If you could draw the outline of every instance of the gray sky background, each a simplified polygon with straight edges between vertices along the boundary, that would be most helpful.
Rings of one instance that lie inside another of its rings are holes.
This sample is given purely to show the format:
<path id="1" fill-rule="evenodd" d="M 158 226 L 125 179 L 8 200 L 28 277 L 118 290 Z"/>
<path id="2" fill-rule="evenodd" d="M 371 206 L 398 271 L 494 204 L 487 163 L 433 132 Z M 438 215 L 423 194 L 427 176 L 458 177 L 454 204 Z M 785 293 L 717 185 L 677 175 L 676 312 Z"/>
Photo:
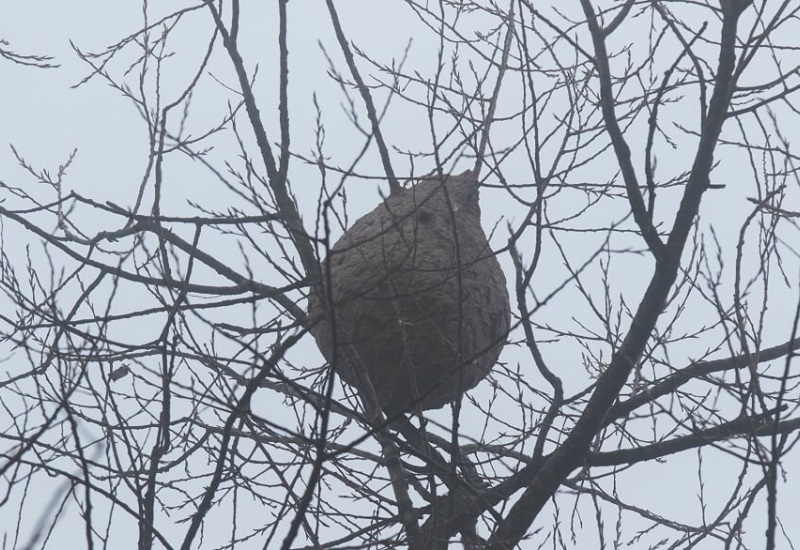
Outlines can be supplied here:
<path id="1" fill-rule="evenodd" d="M 37 183 L 17 164 L 9 143 L 33 166 L 54 171 L 78 149 L 61 193 L 75 192 L 130 208 L 136 199 L 148 154 L 147 132 L 140 115 L 129 101 L 98 77 L 80 88 L 73 88 L 90 70 L 72 51 L 70 40 L 82 51 L 97 52 L 142 27 L 142 8 L 136 0 L 106 1 L 0 0 L 0 34 L 17 53 L 54 55 L 59 69 L 37 70 L 0 59 L 0 180 L 43 198 L 55 195 L 52 189 Z M 321 108 L 326 131 L 326 152 L 335 163 L 346 167 L 364 143 L 341 110 L 343 98 L 337 85 L 326 75 L 328 65 L 317 41 L 322 41 L 341 72 L 345 70 L 322 2 L 291 0 L 289 9 L 294 22 L 290 30 L 292 149 L 310 158 L 315 138 L 314 93 Z M 698 500 L 697 472 L 702 470 L 711 519 L 725 500 L 738 464 L 723 452 L 708 451 L 701 464 L 696 452 L 686 452 L 659 463 L 642 464 L 619 476 L 619 494 L 632 502 L 646 502 L 654 512 L 672 520 L 696 523 L 702 512 Z M 435 68 L 436 39 L 400 1 L 341 1 L 341 20 L 351 40 L 382 64 L 402 57 L 409 39 L 413 38 L 407 65 L 429 77 Z M 258 62 L 257 91 L 271 140 L 277 141 L 275 67 L 275 2 L 243 2 L 249 12 L 243 23 L 241 48 L 251 69 Z M 237 199 L 221 189 L 214 177 L 198 163 L 176 154 L 165 165 L 167 204 L 171 214 L 191 214 L 186 198 L 222 211 Z M 164 102 L 172 101 L 192 75 L 214 26 L 205 9 L 187 14 L 169 45 L 176 53 L 164 63 Z M 730 189 L 748 182 L 740 181 L 745 159 L 727 155 L 724 146 L 717 155 L 721 167 L 713 175 L 728 186 L 720 200 L 709 197 L 702 210 L 702 224 L 714 225 L 721 243 L 728 247 L 738 239 L 738 227 L 724 222 L 749 210 L 748 192 Z M 209 71 L 217 80 L 205 76 L 195 95 L 185 132 L 198 134 L 223 120 L 233 95 L 225 86 L 237 87 L 232 72 L 218 48 Z M 412 151 L 431 149 L 424 110 L 409 107 L 396 98 L 383 126 L 395 147 Z M 482 189 L 483 226 L 488 230 L 497 227 L 491 244 L 500 249 L 507 239 L 507 224 L 519 219 L 524 212 L 499 189 Z M 633 255 L 615 260 L 619 296 L 633 308 L 652 270 L 649 260 Z M 547 345 L 548 359 L 558 366 L 569 391 L 585 387 L 587 374 L 581 365 L 583 350 L 566 341 Z M 319 171 L 296 160 L 289 176 L 308 227 L 313 227 L 319 190 Z M 568 291 L 536 313 L 539 323 L 575 327 L 587 310 L 580 297 Z M 797 298 L 797 286 L 777 292 L 767 325 L 776 332 L 765 339 L 768 346 L 785 341 Z M 350 221 L 374 207 L 388 188 L 376 181 L 348 182 Z M 695 144 L 689 137 L 674 150 L 667 148 L 658 156 L 665 171 L 688 169 L 687 154 Z M 561 284 L 566 272 L 551 248 L 552 268 L 537 276 L 541 298 Z M 789 511 L 800 494 L 798 473 L 790 469 L 780 484 L 779 507 Z M 239 154 L 229 134 L 210 139 L 216 147 L 208 156 L 216 165 Z M 5 247 L 18 254 L 31 237 L 12 224 L 3 223 Z M 57 530 L 65 548 L 83 546 L 82 526 L 64 521 Z M 311 337 L 290 355 L 294 361 L 322 364 Z M 514 183 L 531 183 L 522 158 L 511 158 L 505 175 Z M 674 359 L 677 367 L 717 342 L 688 342 Z M 501 358 L 510 365 L 520 362 L 523 370 L 532 368 L 524 350 L 510 345 Z M 150 2 L 150 21 L 178 8 L 178 2 Z M 512 141 L 519 129 L 498 124 L 493 135 L 498 144 Z M 136 52 L 134 47 L 112 62 L 112 72 L 119 77 Z M 16 521 L 8 504 L 0 514 L 0 531 L 12 533 Z M 680 329 L 688 331 L 715 320 L 713 311 L 707 310 L 708 319 L 692 315 Z M 219 256 L 241 266 L 239 252 L 219 241 Z M 381 176 L 374 149 L 360 171 Z M 107 229 L 104 219 L 80 219 L 86 231 Z M 750 523 L 753 549 L 763 540 L 763 527 Z M 36 514 L 30 510 L 20 534 L 24 541 L 34 524 Z M 800 543 L 800 525 L 783 525 L 789 539 Z M 464 26 L 480 29 L 496 23 L 467 17 Z M 513 101 L 518 83 L 509 82 L 505 101 Z M 479 400 L 490 393 L 486 381 L 474 391 Z M 797 258 L 787 258 L 789 276 L 797 275 Z M 574 262 L 581 258 L 578 237 L 565 239 L 575 246 Z M 42 503 L 58 486 L 42 484 Z M 510 283 L 514 280 L 508 255 L 502 259 Z M 14 360 L 0 364 L 0 376 L 14 369 Z M 686 113 L 676 112 L 676 118 L 693 118 L 694 101 Z M 399 155 L 395 155 L 397 171 L 409 171 Z M 239 117 L 245 138 L 253 140 L 243 118 Z M 568 210 L 574 206 L 554 204 L 553 213 Z M 447 423 L 448 410 L 431 414 Z M 615 516 L 607 516 L 606 529 L 614 530 Z M 610 219 L 620 219 L 622 212 L 604 211 Z M 546 523 L 551 514 L 542 513 L 536 525 Z M 586 508 L 585 524 L 592 525 L 591 509 Z M 416 174 L 428 172 L 433 166 L 418 166 Z M 541 382 L 538 373 L 529 374 L 532 383 Z M 759 499 L 757 514 L 763 517 L 763 499 Z M 636 519 L 624 524 L 632 533 Z M 513 421 L 517 411 L 508 410 L 508 420 Z M 144 204 L 152 202 L 151 185 Z M 127 84 L 136 85 L 135 77 L 126 77 Z M 797 232 L 786 237 L 798 243 Z M 272 409 L 268 401 L 263 404 L 265 412 Z M 712 541 L 701 548 L 717 548 Z M 364 73 L 370 69 L 360 60 Z"/>

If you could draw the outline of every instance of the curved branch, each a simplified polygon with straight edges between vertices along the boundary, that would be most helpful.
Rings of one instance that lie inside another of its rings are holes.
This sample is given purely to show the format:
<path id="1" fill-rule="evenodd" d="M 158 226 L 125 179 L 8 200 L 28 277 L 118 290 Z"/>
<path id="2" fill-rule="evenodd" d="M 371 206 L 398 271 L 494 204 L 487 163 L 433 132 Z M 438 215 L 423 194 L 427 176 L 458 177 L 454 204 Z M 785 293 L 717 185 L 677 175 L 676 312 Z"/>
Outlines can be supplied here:
<path id="1" fill-rule="evenodd" d="M 684 384 L 692 380 L 706 376 L 712 373 L 742 368 L 746 367 L 753 361 L 760 363 L 777 359 L 785 356 L 794 351 L 800 349 L 800 338 L 751 354 L 744 354 L 732 357 L 694 363 L 669 375 L 660 382 L 632 397 L 613 406 L 606 415 L 603 425 L 607 425 L 617 419 L 627 417 L 631 412 L 642 406 L 653 402 L 660 397 L 671 393 Z"/>
<path id="2" fill-rule="evenodd" d="M 58 248 L 77 261 L 105 273 L 127 280 L 144 284 L 181 290 L 185 288 L 190 292 L 201 294 L 218 295 L 236 295 L 248 292 L 253 292 L 277 301 L 286 308 L 289 313 L 299 320 L 305 319 L 305 312 L 284 294 L 289 290 L 302 287 L 302 283 L 292 284 L 282 288 L 273 287 L 256 282 L 237 273 L 210 255 L 199 250 L 194 250 L 190 244 L 167 229 L 158 226 L 157 221 L 146 217 L 138 217 L 138 223 L 119 231 L 101 233 L 96 242 L 88 243 L 93 247 L 100 239 L 111 240 L 143 231 L 157 232 L 160 237 L 193 256 L 236 284 L 228 287 L 204 285 L 184 282 L 185 281 L 150 277 L 126 271 L 119 267 L 106 264 L 90 258 L 91 252 L 84 254 L 77 252 L 67 245 L 68 241 L 56 237 L 51 233 L 40 228 L 28 220 L 12 211 L 0 206 L 0 216 L 13 220 L 52 245 Z"/>
<path id="3" fill-rule="evenodd" d="M 800 431 L 800 418 L 774 423 L 772 412 L 756 416 L 739 418 L 689 435 L 636 448 L 597 453 L 593 453 L 587 456 L 586 461 L 590 466 L 608 466 L 630 464 L 647 461 L 677 453 L 683 451 L 709 445 L 717 441 L 723 441 L 738 437 L 749 436 L 763 437 Z"/>
<path id="4" fill-rule="evenodd" d="M 652 218 L 646 207 L 631 159 L 631 152 L 620 127 L 615 112 L 615 99 L 612 87 L 608 53 L 606 49 L 604 34 L 591 5 L 587 0 L 581 0 L 587 23 L 592 39 L 595 52 L 594 63 L 597 70 L 600 84 L 600 104 L 606 129 L 614 149 L 626 189 L 626 193 L 634 219 L 641 232 L 643 238 L 654 257 L 659 258 L 662 254 L 664 246 L 652 222 Z"/>

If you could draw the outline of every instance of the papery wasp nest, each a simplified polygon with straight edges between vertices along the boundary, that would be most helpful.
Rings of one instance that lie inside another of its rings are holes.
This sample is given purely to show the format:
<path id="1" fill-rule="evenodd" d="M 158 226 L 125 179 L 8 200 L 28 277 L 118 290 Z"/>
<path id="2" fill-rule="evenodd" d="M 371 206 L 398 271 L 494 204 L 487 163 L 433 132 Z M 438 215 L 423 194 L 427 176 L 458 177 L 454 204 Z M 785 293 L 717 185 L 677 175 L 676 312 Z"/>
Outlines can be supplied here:
<path id="1" fill-rule="evenodd" d="M 471 171 L 456 175 L 423 178 L 415 186 L 392 193 L 383 203 L 355 222 L 333 246 L 321 267 L 323 286 L 312 288 L 309 297 L 309 318 L 316 321 L 311 330 L 328 362 L 335 365 L 341 378 L 358 389 L 357 368 L 365 368 L 381 405 L 387 413 L 438 408 L 450 402 L 482 380 L 494 366 L 507 339 L 510 322 L 510 306 L 505 277 L 480 223 L 477 176 Z M 324 307 L 318 290 L 331 294 L 326 299 L 332 307 Z M 333 337 L 340 352 L 334 358 Z"/>

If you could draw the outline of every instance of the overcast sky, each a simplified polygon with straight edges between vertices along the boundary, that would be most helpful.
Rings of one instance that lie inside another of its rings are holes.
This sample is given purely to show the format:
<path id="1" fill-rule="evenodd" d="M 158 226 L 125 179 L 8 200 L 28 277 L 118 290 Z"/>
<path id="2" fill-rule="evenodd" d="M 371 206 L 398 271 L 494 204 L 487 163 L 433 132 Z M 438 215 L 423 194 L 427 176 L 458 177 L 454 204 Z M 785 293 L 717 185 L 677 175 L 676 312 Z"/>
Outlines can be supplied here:
<path id="1" fill-rule="evenodd" d="M 139 29 L 143 23 L 142 7 L 136 0 L 109 1 L 0 0 L 0 37 L 9 43 L 2 47 L 23 54 L 52 55 L 56 69 L 33 69 L 0 58 L 0 180 L 11 186 L 22 187 L 44 200 L 54 191 L 37 183 L 18 165 L 9 144 L 33 166 L 53 172 L 77 150 L 61 193 L 76 191 L 101 201 L 112 201 L 128 209 L 135 203 L 148 157 L 147 133 L 139 112 L 121 93 L 99 77 L 75 88 L 91 71 L 69 44 L 85 52 L 99 52 Z M 344 70 L 322 2 L 292 0 L 289 4 L 294 24 L 290 27 L 292 148 L 298 155 L 310 157 L 315 143 L 315 93 L 326 129 L 326 153 L 341 166 L 347 166 L 364 143 L 359 133 L 353 130 L 341 106 L 344 98 L 328 74 L 328 64 L 318 41 L 326 47 L 340 70 Z M 402 58 L 409 40 L 408 66 L 428 77 L 435 68 L 436 40 L 402 2 L 361 0 L 341 3 L 342 22 L 354 43 L 386 65 Z M 723 452 L 713 453 L 714 465 L 698 465 L 696 453 L 686 452 L 663 463 L 641 465 L 621 480 L 621 489 L 632 502 L 650 501 L 654 510 L 671 519 L 696 523 L 699 512 L 696 475 L 701 467 L 710 491 L 722 490 L 739 469 Z M 276 88 L 270 84 L 276 68 L 274 2 L 248 3 L 241 44 L 250 68 L 259 65 L 257 89 L 264 106 L 262 113 L 274 142 L 278 137 L 274 104 Z M 206 10 L 188 13 L 170 43 L 176 54 L 164 62 L 164 103 L 174 100 L 195 70 L 214 27 Z M 235 199 L 214 184 L 214 178 L 199 164 L 175 154 L 166 168 L 169 213 L 189 215 L 188 198 L 211 208 Z M 233 95 L 225 86 L 236 87 L 233 73 L 218 54 L 209 75 L 199 84 L 185 132 L 200 133 L 223 120 Z M 405 106 L 399 99 L 385 121 L 397 150 L 429 150 L 430 139 L 423 111 Z M 496 228 L 491 244 L 500 249 L 508 237 L 507 224 L 519 219 L 524 212 L 497 189 L 485 188 L 482 192 L 483 223 L 487 232 Z M 297 160 L 289 176 L 307 224 L 313 225 L 319 193 L 318 171 Z M 703 224 L 719 224 L 719 240 L 730 245 L 738 238 L 738 226 L 724 228 L 726 219 L 750 208 L 746 192 L 725 195 L 725 209 L 703 206 Z M 353 180 L 348 184 L 351 216 L 356 217 L 373 208 L 388 189 L 381 182 Z M 583 350 L 564 345 L 558 360 L 569 390 L 586 386 L 586 372 L 579 366 Z M 651 271 L 633 256 L 628 270 L 620 270 L 619 281 L 633 305 Z M 559 302 L 542 309 L 543 323 L 557 325 L 577 317 L 569 302 Z M 736 186 L 743 158 L 727 158 L 722 148 L 717 182 Z M 770 310 L 770 323 L 777 331 L 795 308 L 796 287 Z M 210 140 L 216 147 L 209 156 L 217 165 L 239 153 L 228 135 Z M 2 224 L 7 247 L 16 253 L 32 238 L 11 223 Z M 553 270 L 541 276 L 542 297 L 563 281 L 563 268 L 554 257 Z M 800 495 L 797 473 L 790 470 L 781 491 L 781 506 Z M 132 47 L 113 60 L 110 70 L 120 78 L 137 51 Z M 689 342 L 675 362 L 682 362 L 709 347 L 707 342 Z M 310 338 L 297 353 L 302 360 L 322 362 Z M 508 175 L 520 184 L 530 183 L 530 176 L 511 159 Z M 8 509 L 0 511 L 0 531 L 13 532 L 15 519 Z M 373 151 L 361 172 L 379 177 L 381 168 Z M 680 162 L 684 150 L 680 147 L 663 153 L 663 165 Z M 529 361 L 521 349 L 507 349 L 504 362 Z M 160 9 L 176 10 L 177 1 L 150 7 L 150 21 L 158 20 Z M 83 534 L 65 525 L 59 533 L 81 545 Z M 800 526 L 795 522 L 783 526 L 791 540 L 800 542 Z M 81 227 L 102 231 L 105 220 L 84 219 Z M 402 174 L 410 169 L 402 154 L 395 155 Z M 499 143 L 515 139 L 501 128 L 496 138 Z M 502 258 L 509 281 L 514 281 L 508 256 Z M 220 257 L 236 258 L 237 250 L 219 249 Z M 773 346 L 786 338 L 788 331 L 766 340 Z M 467 18 L 465 25 L 481 29 L 480 21 Z M 763 541 L 761 532 L 753 532 L 751 541 Z M 691 319 L 686 326 L 703 324 L 703 320 Z M 419 166 L 416 174 L 429 171 L 431 166 Z M 132 86 L 137 82 L 131 75 L 123 78 Z M 514 87 L 509 85 L 508 100 L 514 96 Z M 548 514 L 542 514 L 538 522 L 547 522 Z"/>

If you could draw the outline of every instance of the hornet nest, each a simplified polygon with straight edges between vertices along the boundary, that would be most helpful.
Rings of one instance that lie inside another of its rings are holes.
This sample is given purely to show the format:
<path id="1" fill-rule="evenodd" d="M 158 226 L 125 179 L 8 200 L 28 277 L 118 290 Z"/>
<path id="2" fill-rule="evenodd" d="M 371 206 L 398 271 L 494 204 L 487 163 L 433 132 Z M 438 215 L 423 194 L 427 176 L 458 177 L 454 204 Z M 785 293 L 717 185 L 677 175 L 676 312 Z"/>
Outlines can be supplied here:
<path id="1" fill-rule="evenodd" d="M 470 171 L 457 175 L 424 178 L 415 186 L 392 193 L 382 204 L 355 222 L 338 240 L 321 266 L 322 285 L 312 287 L 309 296 L 309 317 L 313 323 L 311 330 L 322 352 L 344 381 L 359 389 L 357 368 L 366 370 L 384 412 L 393 415 L 401 412 L 439 408 L 454 400 L 481 381 L 493 367 L 507 338 L 510 322 L 510 307 L 505 277 L 481 227 L 477 175 Z M 321 290 L 327 295 L 324 302 L 319 294 Z M 334 338 L 339 352 L 334 356 Z"/>

